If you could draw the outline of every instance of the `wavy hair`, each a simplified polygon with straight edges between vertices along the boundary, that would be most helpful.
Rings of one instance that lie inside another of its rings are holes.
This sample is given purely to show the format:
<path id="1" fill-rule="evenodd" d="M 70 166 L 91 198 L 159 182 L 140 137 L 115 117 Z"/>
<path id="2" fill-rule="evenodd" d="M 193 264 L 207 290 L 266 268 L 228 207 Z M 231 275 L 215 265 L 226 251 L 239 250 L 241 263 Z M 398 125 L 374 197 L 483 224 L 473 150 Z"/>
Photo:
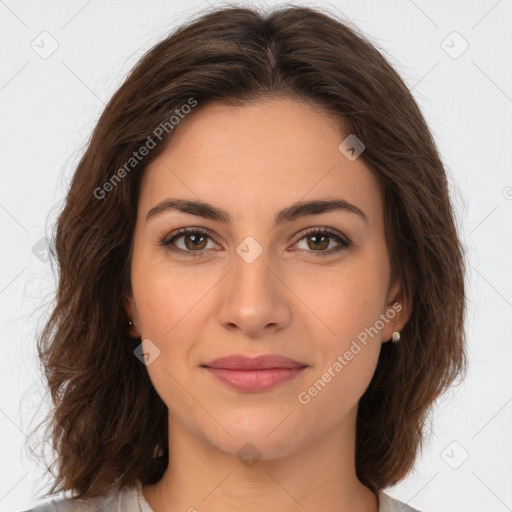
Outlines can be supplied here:
<path id="1" fill-rule="evenodd" d="M 168 465 L 167 408 L 150 381 L 146 368 L 133 354 L 141 340 L 129 337 L 122 299 L 130 290 L 131 251 L 141 177 L 146 166 L 166 148 L 176 130 L 170 129 L 168 120 L 193 98 L 196 112 L 211 102 L 240 105 L 266 97 L 283 96 L 315 103 L 342 121 L 347 133 L 355 134 L 367 147 L 360 157 L 379 180 L 383 196 L 386 240 L 391 264 L 391 279 L 397 278 L 412 309 L 399 344 L 383 343 L 376 371 L 359 404 L 356 429 L 356 472 L 359 480 L 375 492 L 398 482 L 411 470 L 424 440 L 425 424 L 434 401 L 465 372 L 465 263 L 449 193 L 446 173 L 433 137 L 409 89 L 376 46 L 347 22 L 317 9 L 289 5 L 268 10 L 231 6 L 204 12 L 180 26 L 141 58 L 107 104 L 77 165 L 51 241 L 51 256 L 59 271 L 56 301 L 49 318 L 37 340 L 38 353 L 53 405 L 45 421 L 56 457 L 50 469 L 56 479 L 48 494 L 71 490 L 77 498 L 94 497 L 139 479 L 145 484 L 157 483 Z M 140 162 L 130 160 L 150 137 L 155 145 Z"/>

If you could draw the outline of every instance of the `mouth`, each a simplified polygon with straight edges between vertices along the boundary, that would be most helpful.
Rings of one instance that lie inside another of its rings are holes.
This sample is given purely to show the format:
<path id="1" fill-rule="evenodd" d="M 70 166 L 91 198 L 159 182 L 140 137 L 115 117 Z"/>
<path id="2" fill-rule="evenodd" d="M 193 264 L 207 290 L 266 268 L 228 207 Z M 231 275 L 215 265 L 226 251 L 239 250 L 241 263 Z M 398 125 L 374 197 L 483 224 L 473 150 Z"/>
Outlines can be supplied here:
<path id="1" fill-rule="evenodd" d="M 234 354 L 229 356 L 219 358 L 201 365 L 205 369 L 218 380 L 229 387 L 240 391 L 255 392 L 268 390 L 292 380 L 305 370 L 309 366 L 288 357 L 275 354 L 266 354 L 254 357 L 241 354 Z"/>
<path id="2" fill-rule="evenodd" d="M 222 382 L 233 388 L 244 391 L 255 392 L 267 390 L 284 383 L 293 379 L 306 368 L 279 368 L 255 370 L 238 370 L 219 368 L 213 368 L 205 367 L 212 375 Z"/>
<path id="3" fill-rule="evenodd" d="M 240 391 L 255 392 L 268 390 L 293 379 L 303 372 L 308 365 L 283 356 L 271 355 L 267 355 L 255 357 L 249 357 L 242 355 L 235 355 L 217 359 L 201 366 L 217 379 L 228 386 Z"/>

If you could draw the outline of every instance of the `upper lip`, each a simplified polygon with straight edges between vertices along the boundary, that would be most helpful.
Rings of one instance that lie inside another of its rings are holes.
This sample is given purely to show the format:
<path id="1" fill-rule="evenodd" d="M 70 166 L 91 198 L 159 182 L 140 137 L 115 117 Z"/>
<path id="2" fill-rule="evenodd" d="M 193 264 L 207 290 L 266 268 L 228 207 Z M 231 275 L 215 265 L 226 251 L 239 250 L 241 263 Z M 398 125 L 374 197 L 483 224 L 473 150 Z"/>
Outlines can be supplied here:
<path id="1" fill-rule="evenodd" d="M 201 365 L 211 368 L 238 369 L 243 370 L 255 370 L 279 368 L 300 368 L 308 366 L 287 357 L 279 355 L 263 355 L 255 357 L 250 357 L 240 354 L 222 357 Z"/>

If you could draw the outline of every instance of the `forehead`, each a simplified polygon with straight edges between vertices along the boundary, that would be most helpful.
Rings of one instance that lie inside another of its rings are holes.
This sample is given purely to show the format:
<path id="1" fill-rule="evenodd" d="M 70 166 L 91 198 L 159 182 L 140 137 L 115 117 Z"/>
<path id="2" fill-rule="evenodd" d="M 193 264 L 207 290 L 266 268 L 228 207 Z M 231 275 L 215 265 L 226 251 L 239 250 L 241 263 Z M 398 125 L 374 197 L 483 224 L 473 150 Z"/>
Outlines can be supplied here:
<path id="1" fill-rule="evenodd" d="M 312 104 L 293 99 L 280 98 L 263 100 L 240 107 L 215 103 L 204 107 L 199 104 L 196 111 L 182 122 L 164 152 L 148 166 L 144 172 L 139 199 L 139 216 L 144 216 L 154 205 L 170 196 L 202 200 L 232 212 L 234 219 L 270 219 L 277 210 L 296 201 L 328 197 L 342 198 L 363 208 L 374 225 L 382 215 L 382 199 L 377 179 L 360 158 L 351 161 L 337 148 L 346 136 L 342 130 L 342 122 Z"/>

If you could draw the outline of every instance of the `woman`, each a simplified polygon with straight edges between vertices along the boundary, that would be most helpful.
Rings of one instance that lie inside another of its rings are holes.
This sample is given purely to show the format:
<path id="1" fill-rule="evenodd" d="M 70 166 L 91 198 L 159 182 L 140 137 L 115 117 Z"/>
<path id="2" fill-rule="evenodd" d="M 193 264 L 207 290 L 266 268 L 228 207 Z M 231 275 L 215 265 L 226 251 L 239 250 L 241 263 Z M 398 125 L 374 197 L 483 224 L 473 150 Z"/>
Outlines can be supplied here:
<path id="1" fill-rule="evenodd" d="M 429 129 L 405 84 L 373 45 L 339 20 L 311 8 L 289 6 L 266 13 L 238 6 L 214 10 L 183 26 L 146 53 L 107 105 L 74 176 L 57 228 L 53 249 L 60 269 L 57 303 L 38 345 L 55 406 L 47 418 L 56 455 L 52 492 L 71 491 L 74 497 L 56 499 L 57 510 L 197 510 L 214 511 L 278 509 L 287 510 L 414 511 L 383 492 L 408 474 L 422 445 L 425 420 L 435 399 L 464 371 L 464 259 L 454 220 L 444 168 Z M 52 511 L 50 503 L 31 510 Z"/>

